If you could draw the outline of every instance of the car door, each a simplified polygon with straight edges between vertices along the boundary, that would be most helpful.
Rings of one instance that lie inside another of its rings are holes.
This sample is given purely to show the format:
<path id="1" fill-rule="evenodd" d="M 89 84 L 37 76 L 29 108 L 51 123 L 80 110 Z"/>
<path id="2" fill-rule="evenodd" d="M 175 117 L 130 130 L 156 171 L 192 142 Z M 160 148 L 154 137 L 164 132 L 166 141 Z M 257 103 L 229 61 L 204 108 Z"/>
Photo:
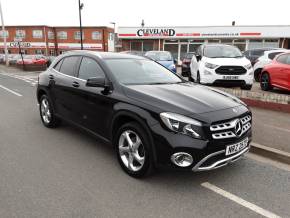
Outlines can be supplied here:
<path id="1" fill-rule="evenodd" d="M 73 117 L 74 111 L 74 105 L 73 105 L 75 101 L 73 93 L 77 86 L 74 82 L 77 72 L 76 68 L 80 60 L 80 56 L 68 56 L 63 58 L 61 65 L 58 71 L 52 74 L 48 76 L 52 82 L 51 90 L 54 97 L 55 102 L 54 102 L 57 114 L 58 114 L 64 119 L 70 121 L 75 122 L 74 115 Z"/>
<path id="2" fill-rule="evenodd" d="M 290 54 L 285 55 L 287 56 L 286 60 L 286 64 L 282 72 L 283 75 L 281 75 L 281 78 L 283 82 L 283 86 L 288 89 L 290 90 Z"/>
<path id="3" fill-rule="evenodd" d="M 78 118 L 78 123 L 82 126 L 91 131 L 103 137 L 106 137 L 106 122 L 112 110 L 110 110 L 112 103 L 109 94 L 104 93 L 104 87 L 90 87 L 86 86 L 87 80 L 90 78 L 106 78 L 105 73 L 96 60 L 90 57 L 84 56 L 80 63 L 77 82 L 79 83 L 78 91 L 75 97 L 77 105 L 76 108 L 76 114 Z"/>
<path id="4" fill-rule="evenodd" d="M 287 72 L 288 65 L 287 64 L 287 59 L 288 55 L 286 54 L 284 54 L 277 57 L 276 62 L 278 63 L 277 65 L 271 73 L 270 78 L 271 76 L 271 83 L 274 85 L 285 87 L 286 85 L 286 80 L 287 80 L 285 76 L 288 73 L 284 73 Z"/>

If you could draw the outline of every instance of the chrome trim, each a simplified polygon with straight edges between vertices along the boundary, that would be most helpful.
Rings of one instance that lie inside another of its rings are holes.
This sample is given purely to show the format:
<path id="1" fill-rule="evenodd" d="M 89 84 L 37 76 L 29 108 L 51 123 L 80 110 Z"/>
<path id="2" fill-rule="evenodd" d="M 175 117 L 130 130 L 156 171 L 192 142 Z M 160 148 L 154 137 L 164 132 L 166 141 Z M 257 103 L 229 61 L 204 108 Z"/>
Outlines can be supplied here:
<path id="1" fill-rule="evenodd" d="M 225 152 L 225 150 L 222 150 L 211 154 L 205 157 L 192 168 L 192 171 L 204 171 L 216 169 L 224 166 L 230 163 L 232 163 L 236 161 L 242 157 L 245 154 L 249 151 L 250 147 L 250 145 L 247 146 L 247 147 L 238 153 L 234 155 L 224 159 L 217 161 L 211 165 L 206 167 L 200 167 L 202 164 L 210 158 L 217 155 Z"/>
<path id="2" fill-rule="evenodd" d="M 228 138 L 236 137 L 236 135 L 231 131 L 227 131 L 229 132 L 224 132 L 212 134 L 213 139 Z"/>
<path id="3" fill-rule="evenodd" d="M 230 129 L 235 127 L 236 123 L 239 119 L 237 119 L 224 123 L 212 125 L 210 126 L 210 130 L 212 131 L 216 131 Z"/>

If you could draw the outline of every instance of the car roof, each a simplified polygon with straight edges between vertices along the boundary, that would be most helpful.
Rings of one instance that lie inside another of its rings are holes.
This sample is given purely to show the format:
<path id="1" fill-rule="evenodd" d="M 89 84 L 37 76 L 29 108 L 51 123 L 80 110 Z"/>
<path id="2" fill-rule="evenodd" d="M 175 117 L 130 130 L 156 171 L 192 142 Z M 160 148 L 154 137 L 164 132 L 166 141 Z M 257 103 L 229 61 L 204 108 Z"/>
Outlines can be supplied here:
<path id="1" fill-rule="evenodd" d="M 277 52 L 286 52 L 290 50 L 284 49 L 275 49 L 273 50 L 268 50 L 263 53 L 265 54 L 269 54 Z"/>
<path id="2" fill-rule="evenodd" d="M 94 55 L 100 58 L 101 59 L 143 59 L 147 60 L 147 59 L 140 56 L 129 54 L 124 53 L 106 52 L 89 51 L 87 50 L 77 50 L 73 51 L 70 51 L 64 54 L 69 55 Z"/>

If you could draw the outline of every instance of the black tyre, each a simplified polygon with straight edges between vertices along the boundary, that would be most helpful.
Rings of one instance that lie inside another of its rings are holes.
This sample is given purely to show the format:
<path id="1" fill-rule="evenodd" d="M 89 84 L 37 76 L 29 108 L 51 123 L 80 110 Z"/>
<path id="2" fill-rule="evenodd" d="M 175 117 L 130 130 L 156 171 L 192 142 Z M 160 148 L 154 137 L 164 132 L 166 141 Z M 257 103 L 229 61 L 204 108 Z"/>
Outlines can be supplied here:
<path id="1" fill-rule="evenodd" d="M 263 72 L 265 73 L 262 73 L 261 77 L 260 86 L 262 90 L 267 91 L 273 89 L 273 87 L 271 85 L 270 81 L 270 77 L 268 73 L 267 72 Z"/>
<path id="2" fill-rule="evenodd" d="M 261 73 L 261 69 L 256 69 L 258 70 L 255 70 L 254 74 L 254 78 L 256 82 L 259 82 L 260 80 Z"/>
<path id="3" fill-rule="evenodd" d="M 60 119 L 55 116 L 53 108 L 50 100 L 47 95 L 42 95 L 40 99 L 39 110 L 40 111 L 40 115 L 43 125 L 49 128 L 54 128 L 60 125 Z"/>
<path id="4" fill-rule="evenodd" d="M 197 77 L 196 82 L 200 84 L 200 74 L 201 73 L 197 72 Z"/>
<path id="5" fill-rule="evenodd" d="M 252 85 L 243 85 L 241 88 L 241 89 L 246 90 L 251 90 L 252 89 Z"/>
<path id="6" fill-rule="evenodd" d="M 118 129 L 116 136 L 114 140 L 114 144 L 116 148 L 117 157 L 120 164 L 123 170 L 129 175 L 136 178 L 140 178 L 148 175 L 152 173 L 153 169 L 153 155 L 151 146 L 149 138 L 145 130 L 136 122 L 131 122 L 126 124 L 125 124 Z"/>

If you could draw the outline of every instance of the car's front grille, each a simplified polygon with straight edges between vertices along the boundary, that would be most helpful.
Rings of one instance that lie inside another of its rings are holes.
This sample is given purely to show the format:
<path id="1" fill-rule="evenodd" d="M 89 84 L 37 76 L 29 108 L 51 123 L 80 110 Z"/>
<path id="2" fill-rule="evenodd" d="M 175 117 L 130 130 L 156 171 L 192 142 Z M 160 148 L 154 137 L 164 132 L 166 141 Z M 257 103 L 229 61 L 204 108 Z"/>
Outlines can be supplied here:
<path id="1" fill-rule="evenodd" d="M 241 118 L 237 118 L 230 121 L 218 123 L 210 126 L 210 129 L 212 133 L 212 138 L 215 139 L 224 139 L 228 138 L 239 137 L 241 136 L 248 131 L 251 127 L 251 117 L 252 116 L 248 115 Z"/>
<path id="2" fill-rule="evenodd" d="M 240 66 L 222 66 L 218 67 L 215 71 L 217 74 L 226 75 L 241 75 L 246 73 L 247 71 L 244 67 Z"/>

